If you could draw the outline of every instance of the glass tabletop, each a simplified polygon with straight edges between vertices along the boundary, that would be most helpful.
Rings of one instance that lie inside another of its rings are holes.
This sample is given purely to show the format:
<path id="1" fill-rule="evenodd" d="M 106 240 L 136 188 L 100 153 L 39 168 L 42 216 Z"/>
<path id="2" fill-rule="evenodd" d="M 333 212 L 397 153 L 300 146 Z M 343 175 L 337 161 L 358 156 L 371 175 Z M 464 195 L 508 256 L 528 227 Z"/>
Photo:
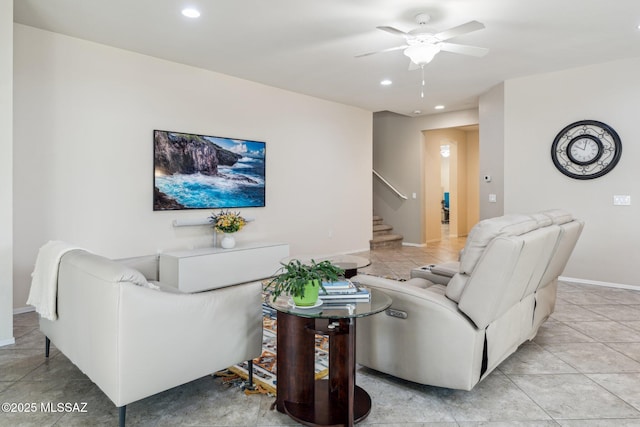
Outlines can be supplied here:
<path id="1" fill-rule="evenodd" d="M 391 305 L 392 300 L 389 296 L 378 290 L 372 289 L 368 289 L 371 296 L 368 301 L 360 301 L 352 300 L 348 302 L 326 301 L 319 300 L 319 305 L 311 307 L 305 307 L 295 306 L 289 296 L 281 295 L 274 302 L 270 293 L 265 296 L 265 302 L 277 311 L 302 317 L 325 319 L 339 319 L 363 317 L 372 315 L 385 310 Z"/>

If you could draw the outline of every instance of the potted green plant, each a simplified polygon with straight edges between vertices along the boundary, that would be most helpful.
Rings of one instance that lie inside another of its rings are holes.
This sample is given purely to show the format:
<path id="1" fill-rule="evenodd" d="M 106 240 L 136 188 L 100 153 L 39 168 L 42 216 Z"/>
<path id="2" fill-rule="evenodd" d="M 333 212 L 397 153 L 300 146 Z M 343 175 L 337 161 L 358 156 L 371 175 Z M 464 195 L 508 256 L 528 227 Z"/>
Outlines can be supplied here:
<path id="1" fill-rule="evenodd" d="M 309 263 L 303 263 L 299 260 L 293 259 L 279 270 L 282 272 L 269 281 L 266 288 L 267 290 L 272 289 L 271 293 L 274 301 L 283 293 L 291 295 L 293 299 L 294 304 L 298 306 L 311 306 L 316 304 L 318 297 L 320 288 L 324 289 L 322 282 L 330 282 L 337 281 L 344 274 L 344 270 L 334 265 L 328 260 L 317 262 L 313 260 Z"/>

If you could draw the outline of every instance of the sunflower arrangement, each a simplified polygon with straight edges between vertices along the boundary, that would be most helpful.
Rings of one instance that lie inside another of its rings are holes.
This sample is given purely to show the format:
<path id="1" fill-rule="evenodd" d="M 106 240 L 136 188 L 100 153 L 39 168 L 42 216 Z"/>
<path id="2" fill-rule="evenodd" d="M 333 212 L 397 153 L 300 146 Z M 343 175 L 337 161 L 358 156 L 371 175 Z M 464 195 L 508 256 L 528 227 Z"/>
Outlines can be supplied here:
<path id="1" fill-rule="evenodd" d="M 240 212 L 232 212 L 228 210 L 226 211 L 222 210 L 219 214 L 213 213 L 209 218 L 209 222 L 212 223 L 215 230 L 220 232 L 227 233 L 233 233 L 238 231 L 242 229 L 245 225 L 246 221 L 240 214 Z"/>

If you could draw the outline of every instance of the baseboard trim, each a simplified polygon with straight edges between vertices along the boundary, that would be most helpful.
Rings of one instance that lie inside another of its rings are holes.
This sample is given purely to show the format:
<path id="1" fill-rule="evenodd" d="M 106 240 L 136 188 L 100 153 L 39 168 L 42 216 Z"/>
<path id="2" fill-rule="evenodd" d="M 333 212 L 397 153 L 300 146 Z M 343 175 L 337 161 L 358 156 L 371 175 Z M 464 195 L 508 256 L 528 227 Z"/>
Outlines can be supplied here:
<path id="1" fill-rule="evenodd" d="M 0 340 L 0 347 L 2 347 L 15 344 L 15 338 L 13 337 L 8 339 L 2 340 Z"/>
<path id="2" fill-rule="evenodd" d="M 426 242 L 425 244 L 421 244 L 413 243 L 404 242 L 403 241 L 402 246 L 417 247 L 425 247 L 427 246 Z"/>
<path id="3" fill-rule="evenodd" d="M 616 283 L 584 279 L 574 278 L 570 277 L 560 276 L 557 280 L 561 281 L 574 284 L 591 285 L 604 287 L 624 289 L 640 291 L 640 287 L 633 285 Z"/>
<path id="4" fill-rule="evenodd" d="M 24 306 L 26 307 L 17 308 L 13 310 L 13 314 L 21 314 L 30 312 L 35 311 L 35 307 L 31 306 Z"/>

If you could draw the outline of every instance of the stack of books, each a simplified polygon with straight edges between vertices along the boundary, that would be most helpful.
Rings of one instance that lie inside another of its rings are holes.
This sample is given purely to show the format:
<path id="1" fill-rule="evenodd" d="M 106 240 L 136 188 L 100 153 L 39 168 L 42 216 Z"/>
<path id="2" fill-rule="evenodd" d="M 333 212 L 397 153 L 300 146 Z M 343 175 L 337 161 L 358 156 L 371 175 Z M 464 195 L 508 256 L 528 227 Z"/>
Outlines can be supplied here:
<path id="1" fill-rule="evenodd" d="M 319 298 L 323 300 L 323 302 L 338 303 L 343 303 L 367 301 L 370 301 L 370 293 L 366 288 L 358 286 L 357 284 L 345 279 L 346 280 L 335 282 L 323 282 L 322 284 L 325 290 L 320 289 Z"/>

